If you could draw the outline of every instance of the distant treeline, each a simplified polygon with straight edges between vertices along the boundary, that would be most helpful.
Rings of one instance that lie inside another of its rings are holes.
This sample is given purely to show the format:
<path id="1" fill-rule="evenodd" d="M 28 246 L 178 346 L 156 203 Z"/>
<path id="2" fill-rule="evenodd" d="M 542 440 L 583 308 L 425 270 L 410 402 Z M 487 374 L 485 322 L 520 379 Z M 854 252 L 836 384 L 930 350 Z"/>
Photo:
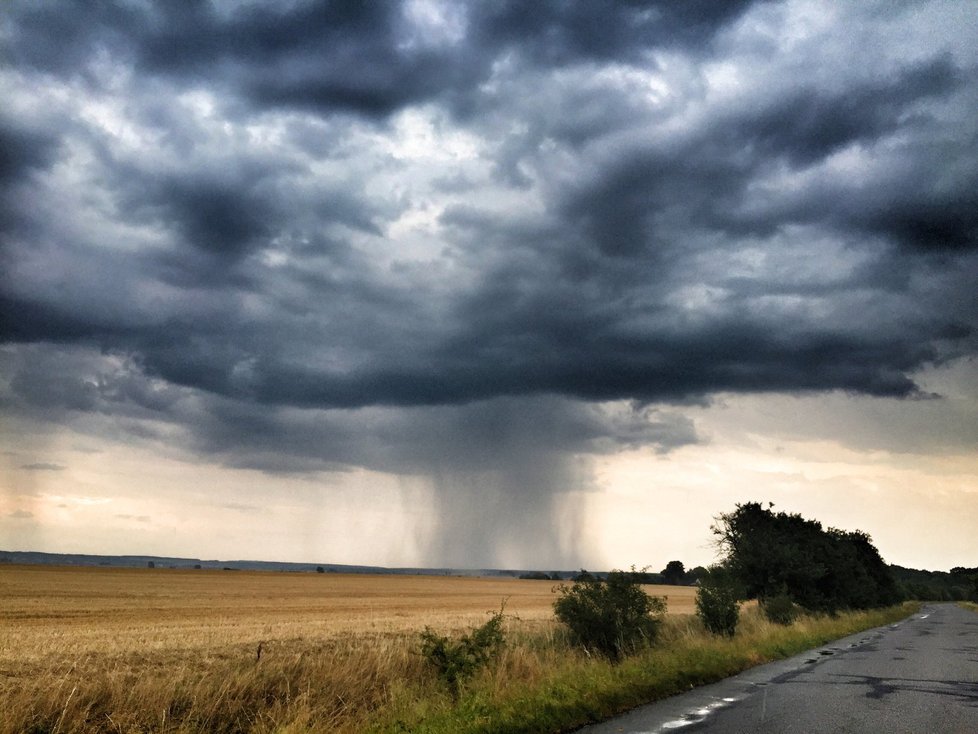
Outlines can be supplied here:
<path id="1" fill-rule="evenodd" d="M 943 601 L 978 601 L 978 568 L 955 567 L 949 572 L 920 570 L 884 564 L 895 585 L 895 595 L 890 595 L 885 598 L 900 600 Z M 662 572 L 632 571 L 632 578 L 643 584 L 697 586 L 708 572 L 706 568 L 698 566 L 687 571 L 683 570 L 681 575 L 667 574 L 665 568 Z M 522 579 L 559 581 L 582 580 L 590 577 L 605 579 L 609 572 L 554 572 L 530 571 L 518 575 Z M 680 561 L 669 562 L 683 567 Z M 847 568 L 845 575 L 852 573 Z"/>
<path id="2" fill-rule="evenodd" d="M 978 568 L 955 567 L 949 572 L 918 570 L 892 565 L 890 568 L 904 597 L 908 599 L 950 601 L 971 601 L 978 602 Z"/>
<path id="3" fill-rule="evenodd" d="M 707 574 L 707 569 L 701 566 L 686 570 L 682 561 L 674 560 L 668 563 L 664 569 L 657 573 L 642 571 L 634 572 L 634 578 L 644 584 L 652 584 L 682 586 L 690 586 L 695 585 Z"/>
<path id="4" fill-rule="evenodd" d="M 721 515 L 715 529 L 728 553 L 728 559 L 716 568 L 727 568 L 743 587 L 738 592 L 748 598 L 767 598 L 784 591 L 796 602 L 811 610 L 859 609 L 883 606 L 905 600 L 938 601 L 978 601 L 978 568 L 955 567 L 949 572 L 920 570 L 885 564 L 866 533 L 825 529 L 816 521 L 763 508 L 757 503 L 745 503 L 732 513 Z M 696 586 L 711 573 L 701 565 L 688 570 L 676 559 L 660 571 L 632 570 L 629 577 L 640 584 Z M 518 574 L 520 579 L 562 582 L 607 578 L 608 571 L 529 571 Z"/>
<path id="5" fill-rule="evenodd" d="M 707 574 L 707 569 L 701 566 L 696 567 L 687 571 L 681 561 L 675 560 L 669 562 L 661 572 L 651 572 L 646 569 L 629 571 L 629 578 L 640 584 L 691 586 L 696 584 Z M 593 572 L 585 570 L 573 573 L 558 571 L 553 572 L 531 571 L 519 574 L 519 579 L 563 581 L 567 580 L 580 581 L 591 579 L 606 579 L 609 572 Z"/>
<path id="6" fill-rule="evenodd" d="M 822 577 L 822 586 L 842 583 L 852 584 L 856 578 L 870 579 L 869 586 L 880 599 L 907 599 L 945 601 L 978 601 L 978 568 L 956 567 L 949 572 L 920 570 L 882 563 L 868 536 L 860 532 L 848 533 L 832 529 L 823 530 L 820 524 L 795 515 L 775 514 L 755 502 L 738 506 L 737 512 L 719 516 L 722 524 L 730 521 L 745 522 L 752 517 L 765 531 L 746 545 L 767 558 L 762 565 L 773 564 L 773 583 L 761 584 L 767 593 L 780 584 L 786 585 L 792 573 L 797 577 L 793 583 L 801 584 L 814 575 Z M 588 577 L 606 579 L 608 571 L 526 571 L 495 569 L 464 570 L 441 568 L 389 568 L 330 564 L 326 565 L 256 561 L 202 561 L 198 559 L 150 556 L 109 556 L 0 550 L 0 563 L 117 567 L 247 570 L 292 572 L 498 576 L 564 582 Z M 709 573 L 702 565 L 687 570 L 681 561 L 672 560 L 661 571 L 633 570 L 632 577 L 642 584 L 697 586 Z M 813 569 L 798 561 L 808 558 L 823 558 Z"/>

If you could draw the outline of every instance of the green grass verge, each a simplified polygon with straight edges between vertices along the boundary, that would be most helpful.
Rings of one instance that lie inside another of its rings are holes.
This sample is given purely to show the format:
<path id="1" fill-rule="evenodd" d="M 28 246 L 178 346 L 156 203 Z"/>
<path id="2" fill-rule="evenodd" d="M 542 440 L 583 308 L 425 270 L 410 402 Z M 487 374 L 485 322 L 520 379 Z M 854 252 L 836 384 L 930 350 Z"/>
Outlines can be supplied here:
<path id="1" fill-rule="evenodd" d="M 413 699 L 395 702 L 393 714 L 370 730 L 378 733 L 455 734 L 555 734 L 609 718 L 637 706 L 725 678 L 755 665 L 788 657 L 860 631 L 901 620 L 919 609 L 919 604 L 909 603 L 887 609 L 841 614 L 835 617 L 804 617 L 789 627 L 781 627 L 763 622 L 759 614 L 747 615 L 734 639 L 717 638 L 705 633 L 695 620 L 674 624 L 659 644 L 616 665 L 568 651 L 567 660 L 554 665 L 530 683 L 525 680 L 507 684 L 498 670 L 476 681 L 456 703 L 429 690 L 415 691 Z"/>

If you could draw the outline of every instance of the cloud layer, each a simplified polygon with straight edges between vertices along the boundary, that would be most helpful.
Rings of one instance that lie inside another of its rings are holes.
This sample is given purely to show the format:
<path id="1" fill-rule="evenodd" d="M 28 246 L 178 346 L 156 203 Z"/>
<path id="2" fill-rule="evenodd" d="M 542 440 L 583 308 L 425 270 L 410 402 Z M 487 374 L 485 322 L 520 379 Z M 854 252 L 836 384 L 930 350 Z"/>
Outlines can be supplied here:
<path id="1" fill-rule="evenodd" d="M 699 439 L 675 406 L 722 393 L 842 391 L 891 398 L 923 397 L 915 375 L 925 367 L 975 355 L 978 269 L 978 42 L 968 2 L 826 4 L 805 2 L 681 3 L 464 3 L 418 0 L 404 3 L 161 4 L 12 3 L 0 32 L 11 62 L 0 71 L 5 106 L 0 115 L 0 407 L 10 415 L 169 442 L 234 465 L 296 472 L 351 466 L 429 475 L 457 487 L 512 466 L 512 476 L 493 481 L 501 497 L 546 497 L 589 480 L 575 469 L 578 456 L 643 445 L 662 451 Z M 550 499 L 512 499 L 540 522 Z"/>

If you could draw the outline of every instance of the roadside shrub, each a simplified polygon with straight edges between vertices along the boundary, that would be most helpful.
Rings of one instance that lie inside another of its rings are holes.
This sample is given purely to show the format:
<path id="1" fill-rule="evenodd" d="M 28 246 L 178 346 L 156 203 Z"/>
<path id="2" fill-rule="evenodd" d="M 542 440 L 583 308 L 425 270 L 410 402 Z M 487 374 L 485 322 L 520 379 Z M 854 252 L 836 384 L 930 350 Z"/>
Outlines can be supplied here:
<path id="1" fill-rule="evenodd" d="M 695 600 L 698 616 L 708 631 L 716 635 L 734 636 L 739 619 L 739 602 L 736 587 L 724 572 L 718 569 L 713 569 L 702 576 Z"/>
<path id="2" fill-rule="evenodd" d="M 798 616 L 798 608 L 787 593 L 781 591 L 781 593 L 763 600 L 760 605 L 764 615 L 770 622 L 786 626 L 792 624 Z"/>
<path id="3" fill-rule="evenodd" d="M 665 599 L 651 596 L 642 589 L 632 572 L 611 571 L 605 581 L 591 576 L 578 578 L 572 586 L 560 585 L 557 589 L 560 597 L 554 603 L 555 617 L 568 628 L 575 643 L 582 645 L 586 650 L 596 652 L 616 661 L 639 647 L 654 642 L 666 607 Z"/>
<path id="4" fill-rule="evenodd" d="M 428 626 L 421 634 L 421 655 L 447 685 L 455 699 L 459 695 L 462 683 L 487 664 L 498 652 L 505 642 L 502 627 L 504 616 L 502 609 L 492 615 L 486 623 L 455 640 L 437 634 Z"/>

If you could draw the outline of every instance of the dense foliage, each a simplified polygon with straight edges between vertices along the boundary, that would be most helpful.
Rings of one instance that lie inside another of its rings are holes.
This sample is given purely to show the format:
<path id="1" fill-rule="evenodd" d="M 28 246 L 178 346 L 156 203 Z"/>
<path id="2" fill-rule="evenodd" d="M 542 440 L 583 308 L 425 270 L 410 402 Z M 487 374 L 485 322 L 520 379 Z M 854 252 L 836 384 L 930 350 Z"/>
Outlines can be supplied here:
<path id="1" fill-rule="evenodd" d="M 436 671 L 439 677 L 448 684 L 453 696 L 457 696 L 464 681 L 486 665 L 498 652 L 504 643 L 504 637 L 502 629 L 503 611 L 493 614 L 486 623 L 456 640 L 437 634 L 428 626 L 421 634 L 421 653 L 424 658 Z"/>
<path id="2" fill-rule="evenodd" d="M 978 568 L 955 567 L 948 572 L 912 569 L 899 566 L 890 566 L 892 571 L 904 596 L 909 599 L 947 601 L 967 601 L 978 602 Z"/>
<path id="3" fill-rule="evenodd" d="M 725 565 L 742 584 L 747 598 L 769 599 L 783 593 L 808 610 L 832 612 L 842 609 L 863 609 L 889 605 L 901 600 L 900 591 L 889 568 L 883 561 L 868 535 L 859 531 L 848 532 L 830 528 L 824 530 L 819 522 L 805 519 L 798 514 L 778 513 L 753 502 L 737 505 L 735 512 L 720 515 L 713 529 L 726 556 Z"/>
<path id="4" fill-rule="evenodd" d="M 797 606 L 785 591 L 764 600 L 761 606 L 761 610 L 767 620 L 774 623 L 787 626 L 793 623 L 797 617 L 799 611 Z"/>
<path id="5" fill-rule="evenodd" d="M 696 606 L 697 614 L 707 630 L 716 635 L 734 636 L 739 618 L 739 596 L 734 580 L 721 566 L 713 569 L 701 578 L 696 598 Z"/>
<path id="6" fill-rule="evenodd" d="M 664 599 L 651 596 L 643 590 L 635 574 L 622 571 L 611 571 L 605 580 L 581 574 L 572 586 L 561 585 L 558 589 L 559 596 L 554 605 L 555 617 L 568 628 L 574 641 L 589 650 L 618 661 L 628 653 L 654 641 L 666 607 Z"/>

